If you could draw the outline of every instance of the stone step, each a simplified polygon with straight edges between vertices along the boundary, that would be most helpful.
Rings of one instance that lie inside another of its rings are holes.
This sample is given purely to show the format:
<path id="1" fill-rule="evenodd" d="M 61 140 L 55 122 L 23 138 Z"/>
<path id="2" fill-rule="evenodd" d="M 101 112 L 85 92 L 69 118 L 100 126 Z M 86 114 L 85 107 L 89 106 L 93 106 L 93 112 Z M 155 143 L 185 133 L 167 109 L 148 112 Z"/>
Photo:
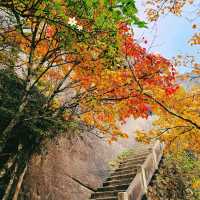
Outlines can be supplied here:
<path id="1" fill-rule="evenodd" d="M 104 186 L 112 186 L 124 184 L 130 184 L 132 182 L 133 178 L 122 178 L 124 179 L 116 180 L 109 180 L 104 182 L 103 185 Z"/>
<path id="2" fill-rule="evenodd" d="M 137 156 L 137 155 L 133 157 L 125 159 L 120 162 L 120 163 L 124 162 L 122 163 L 131 161 L 135 160 L 146 159 L 148 155 L 147 153 L 147 155 L 143 155 L 139 156 L 141 155 Z"/>
<path id="3" fill-rule="evenodd" d="M 147 146 L 151 147 L 155 144 L 154 143 L 150 144 L 139 143 L 135 143 L 132 149 L 136 148 L 137 147 L 147 147 Z"/>
<path id="4" fill-rule="evenodd" d="M 147 158 L 147 155 L 143 155 L 141 156 L 137 156 L 123 160 L 122 162 L 124 163 L 131 162 L 135 160 L 136 161 L 142 159 L 143 159 L 143 160 Z"/>
<path id="5" fill-rule="evenodd" d="M 117 191 L 112 191 L 100 192 L 96 192 L 91 195 L 92 200 L 93 199 L 102 197 L 101 198 L 115 197 L 116 198 L 118 194 L 118 192 L 124 192 L 124 190 L 115 190 Z"/>
<path id="6" fill-rule="evenodd" d="M 152 147 L 138 147 L 133 149 L 132 149 L 128 151 L 128 154 L 137 153 L 145 151 L 149 151 L 152 150 Z"/>
<path id="7" fill-rule="evenodd" d="M 145 146 L 142 146 L 138 147 L 140 146 L 136 147 L 135 147 L 129 150 L 128 152 L 130 152 L 130 153 L 142 150 L 145 150 L 152 149 L 153 146 L 147 146 L 149 145 Z"/>
<path id="8" fill-rule="evenodd" d="M 107 181 L 112 180 L 118 180 L 128 178 L 134 178 L 134 177 L 136 174 L 136 172 L 131 172 L 133 173 L 129 173 L 120 175 L 116 175 L 110 176 L 111 177 L 107 178 Z"/>
<path id="9" fill-rule="evenodd" d="M 103 198 L 105 197 L 102 198 L 102 197 L 90 199 L 91 200 L 118 200 L 118 198 L 114 196 L 112 197 L 107 197 Z"/>
<path id="10" fill-rule="evenodd" d="M 104 186 L 100 188 L 98 188 L 97 192 L 113 191 L 120 190 L 126 190 L 128 188 L 129 184 L 119 184 L 121 185 L 109 186 Z"/>
<path id="11" fill-rule="evenodd" d="M 137 143 L 130 151 L 125 158 L 120 161 L 118 168 L 111 172 L 110 177 L 106 179 L 107 180 L 103 183 L 102 187 L 98 188 L 96 192 L 92 194 L 90 200 L 118 200 L 117 196 L 119 192 L 123 192 L 127 190 L 131 182 L 132 182 L 140 167 L 144 162 L 147 157 L 148 157 L 149 153 L 151 153 L 153 145 L 152 144 L 148 145 L 143 144 L 141 143 Z"/>
<path id="12" fill-rule="evenodd" d="M 128 155 L 125 159 L 137 156 L 147 155 L 153 151 L 149 150 L 144 150 L 146 151 L 140 152 L 132 153 Z"/>
<path id="13" fill-rule="evenodd" d="M 136 161 L 142 159 L 143 159 L 143 160 L 147 158 L 149 154 L 144 155 L 138 156 L 130 157 L 119 162 L 122 163 L 126 163 L 130 161 L 131 163 L 134 159 Z"/>
<path id="14" fill-rule="evenodd" d="M 137 171 L 137 169 L 127 169 L 129 170 L 125 170 L 115 171 L 110 174 L 110 176 L 120 175 L 132 173 L 136 173 Z"/>
<path id="15" fill-rule="evenodd" d="M 145 160 L 145 158 L 141 159 L 134 159 L 130 161 L 125 161 L 120 163 L 119 168 L 123 167 L 127 167 L 131 166 L 133 166 L 131 167 L 136 166 L 140 164 L 141 165 Z"/>
<path id="16" fill-rule="evenodd" d="M 131 166 L 118 166 L 120 167 L 113 172 L 117 172 L 129 170 L 134 170 L 134 171 L 138 169 L 141 165 L 135 165 Z"/>
<path id="17" fill-rule="evenodd" d="M 133 168 L 137 167 L 137 169 L 139 165 L 140 167 L 142 163 L 143 164 L 144 161 L 142 160 L 138 161 L 136 161 L 129 163 L 124 163 L 126 164 L 123 163 L 119 165 L 119 168 L 132 167 Z"/>

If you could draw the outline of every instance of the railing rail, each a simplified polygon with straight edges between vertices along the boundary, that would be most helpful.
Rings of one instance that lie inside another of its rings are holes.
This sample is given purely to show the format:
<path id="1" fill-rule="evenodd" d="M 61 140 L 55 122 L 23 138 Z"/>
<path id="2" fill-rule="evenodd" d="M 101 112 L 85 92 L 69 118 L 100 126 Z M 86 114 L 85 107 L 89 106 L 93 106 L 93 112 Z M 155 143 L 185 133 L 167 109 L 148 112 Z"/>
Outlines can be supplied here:
<path id="1" fill-rule="evenodd" d="M 136 175 L 128 188 L 125 192 L 122 192 L 118 193 L 118 200 L 141 200 L 143 195 L 147 192 L 147 187 L 151 180 L 158 166 L 163 154 L 164 144 L 159 141 L 156 141 L 152 148 L 152 152 L 149 154 Z"/>

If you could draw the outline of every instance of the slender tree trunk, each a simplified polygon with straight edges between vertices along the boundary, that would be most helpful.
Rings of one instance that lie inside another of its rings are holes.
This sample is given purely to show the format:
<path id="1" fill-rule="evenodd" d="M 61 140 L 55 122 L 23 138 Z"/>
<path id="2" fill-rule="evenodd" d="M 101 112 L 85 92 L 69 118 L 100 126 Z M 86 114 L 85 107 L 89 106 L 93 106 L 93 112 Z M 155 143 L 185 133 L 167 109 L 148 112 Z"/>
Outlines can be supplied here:
<path id="1" fill-rule="evenodd" d="M 12 186 L 16 175 L 16 173 L 18 169 L 18 164 L 16 164 L 15 168 L 11 176 L 10 180 L 6 189 L 3 197 L 2 200 L 7 200 L 9 197 Z"/>
<path id="2" fill-rule="evenodd" d="M 16 160 L 17 156 L 15 154 L 14 156 L 8 159 L 8 160 L 3 166 L 0 170 L 0 178 L 4 176 L 6 174 L 6 170 L 7 170 L 12 167 L 14 163 Z"/>
<path id="3" fill-rule="evenodd" d="M 28 104 L 27 95 L 25 95 L 22 100 L 22 102 L 20 106 L 19 107 L 18 111 L 16 113 L 14 118 L 12 119 L 11 120 L 7 126 L 1 134 L 0 137 L 0 153 L 2 152 L 10 135 L 12 130 L 16 125 L 19 121 L 20 117 L 21 117 L 26 106 Z"/>
<path id="4" fill-rule="evenodd" d="M 24 177 L 26 173 L 27 169 L 27 163 L 24 169 L 19 178 L 18 183 L 17 183 L 15 192 L 13 197 L 12 200 L 17 200 L 18 198 L 19 193 L 21 188 L 22 182 L 23 184 Z"/>

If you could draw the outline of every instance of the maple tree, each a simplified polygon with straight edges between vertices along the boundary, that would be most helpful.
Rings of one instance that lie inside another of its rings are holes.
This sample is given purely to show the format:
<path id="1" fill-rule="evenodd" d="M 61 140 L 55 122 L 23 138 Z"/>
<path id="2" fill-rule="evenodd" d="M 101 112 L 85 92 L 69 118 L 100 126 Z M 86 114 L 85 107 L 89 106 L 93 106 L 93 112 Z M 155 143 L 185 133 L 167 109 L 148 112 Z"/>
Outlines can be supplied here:
<path id="1" fill-rule="evenodd" d="M 148 133 L 138 132 L 138 140 L 142 140 L 147 141 L 154 138 L 159 138 L 165 141 L 167 145 L 171 144 L 170 148 L 180 150 L 181 148 L 185 149 L 188 148 L 198 152 L 199 140 L 198 142 L 199 126 L 199 117 L 198 113 L 199 101 L 199 92 L 198 83 L 200 75 L 199 64 L 198 58 L 194 55 L 176 55 L 172 60 L 173 66 L 177 71 L 183 67 L 187 68 L 187 72 L 183 74 L 177 74 L 176 78 L 176 82 L 182 85 L 175 94 L 170 94 L 174 92 L 170 88 L 168 91 L 168 98 L 159 91 L 157 96 L 158 97 L 154 96 L 154 100 L 160 105 L 159 109 L 156 108 L 153 112 L 159 117 L 155 122 L 154 128 Z M 193 22 L 198 16 L 199 9 L 197 1 L 178 1 L 180 0 L 173 1 L 164 1 L 146 1 L 146 13 L 149 21 L 156 21 L 163 15 L 170 13 L 180 17 L 184 16 L 190 21 L 192 25 L 191 27 L 197 31 L 198 31 L 198 24 L 194 24 Z M 198 32 L 187 42 L 191 45 L 199 45 L 198 38 L 199 33 Z M 190 20 L 190 16 L 186 16 L 184 10 L 187 6 L 191 6 L 194 11 L 193 13 L 194 15 Z"/>
<path id="2" fill-rule="evenodd" d="M 1 142 L 5 140 L 7 135 L 17 122 L 27 104 L 30 91 L 34 86 L 38 86 L 43 93 L 49 97 L 44 109 L 49 108 L 54 109 L 56 114 L 62 113 L 67 121 L 71 120 L 74 114 L 80 116 L 76 111 L 85 113 L 83 116 L 84 120 L 97 123 L 94 127 L 101 128 L 103 123 L 107 125 L 106 132 L 110 129 L 120 134 L 115 125 L 116 120 L 123 120 L 132 115 L 136 117 L 142 116 L 147 117 L 147 107 L 141 90 L 148 89 L 154 85 L 158 85 L 163 89 L 174 90 L 173 87 L 174 74 L 170 72 L 171 64 L 165 59 L 158 55 L 149 54 L 132 39 L 127 23 L 132 21 L 139 26 L 144 26 L 143 22 L 139 21 L 135 15 L 136 9 L 133 5 L 129 3 L 135 10 L 131 11 L 124 8 L 126 4 L 121 2 L 120 7 L 126 15 L 120 16 L 116 10 L 110 11 L 109 5 L 115 7 L 112 3 L 96 3 L 83 2 L 84 6 L 93 7 L 87 11 L 91 13 L 84 12 L 79 17 L 80 6 L 73 13 L 71 9 L 76 6 L 69 1 L 66 7 L 63 1 L 47 1 L 47 3 L 41 3 L 36 1 L 29 5 L 16 2 L 12 2 L 2 3 L 2 7 L 7 6 L 9 10 L 16 18 L 16 26 L 10 28 L 6 33 L 6 39 L 16 44 L 25 58 L 20 57 L 17 67 L 21 70 L 21 75 L 27 80 L 26 91 L 21 104 L 15 118 L 10 122 L 3 132 Z M 120 113 L 119 107 L 125 107 L 127 112 Z M 21 25 L 20 16 L 28 20 Z M 77 14 L 77 18 L 67 16 L 70 11 L 72 15 Z M 135 104 L 133 108 L 127 107 L 127 103 Z M 104 9 L 103 14 L 99 14 L 99 9 Z M 90 18 L 96 21 L 91 23 Z M 28 27 L 26 32 L 23 27 Z M 65 95 L 67 91 L 71 95 Z M 105 23 L 109 21 L 109 26 Z M 50 6 L 54 8 L 50 10 Z M 119 112 L 115 112 L 118 108 Z"/>
<path id="3" fill-rule="evenodd" d="M 149 90 L 153 92 L 152 87 L 158 87 L 162 90 L 168 92 L 175 92 L 173 67 L 168 60 L 157 54 L 148 54 L 146 50 L 136 43 L 131 32 L 131 23 L 141 27 L 145 27 L 145 23 L 137 18 L 135 4 L 131 1 L 69 1 L 19 1 L 2 1 L 0 5 L 2 12 L 1 35 L 2 52 L 2 68 L 10 70 L 23 80 L 23 84 L 20 101 L 16 105 L 15 113 L 3 125 L 0 137 L 0 154 L 7 152 L 11 137 L 17 139 L 13 148 L 17 151 L 10 151 L 9 156 L 5 156 L 1 168 L 1 175 L 7 184 L 4 188 L 3 199 L 7 199 L 11 195 L 17 198 L 22 181 L 27 168 L 27 162 L 37 146 L 50 135 L 43 132 L 46 128 L 38 122 L 61 120 L 66 124 L 68 129 L 75 126 L 75 129 L 88 127 L 95 128 L 110 136 L 110 141 L 117 140 L 117 136 L 127 137 L 126 133 L 121 133 L 116 123 L 132 116 L 136 118 L 141 116 L 147 118 L 151 108 L 147 97 L 143 92 Z M 24 122 L 28 123 L 37 122 L 34 131 L 34 143 L 31 136 L 23 139 L 15 133 L 14 129 Z M 45 97 L 40 105 L 40 110 L 35 110 L 27 119 L 27 111 L 33 99 L 33 92 L 36 88 L 40 95 Z M 15 55 L 8 60 L 4 59 L 8 54 Z M 25 143 L 33 144 L 28 147 Z M 17 190 L 13 193 L 15 186 Z M 13 184 L 14 179 L 18 180 Z"/>
<path id="4" fill-rule="evenodd" d="M 155 115 L 155 119 L 153 123 L 153 128 L 149 131 L 137 131 L 136 139 L 139 141 L 147 142 L 158 139 L 164 141 L 165 145 L 165 155 L 169 157 L 170 156 L 174 163 L 172 167 L 169 163 L 165 163 L 165 166 L 161 168 L 154 186 L 149 191 L 150 198 L 157 199 L 164 195 L 166 199 L 171 195 L 180 195 L 175 192 L 170 194 L 170 192 L 166 191 L 161 183 L 157 188 L 160 179 L 161 180 L 170 186 L 171 184 L 176 184 L 176 181 L 170 175 L 170 173 L 177 168 L 174 166 L 179 166 L 178 169 L 181 169 L 178 173 L 183 177 L 182 183 L 185 187 L 182 192 L 186 192 L 181 198 L 177 196 L 176 198 L 195 199 L 199 198 L 199 166 L 196 167 L 197 170 L 195 174 L 190 170 L 195 168 L 188 168 L 193 165 L 185 162 L 185 153 L 189 153 L 192 155 L 196 155 L 193 162 L 195 163 L 199 162 L 199 150 L 200 140 L 199 133 L 200 122 L 199 113 L 199 101 L 200 103 L 199 94 L 199 81 L 200 75 L 198 55 L 199 35 L 199 25 L 197 20 L 199 15 L 199 10 L 198 1 L 156 1 L 147 1 L 146 8 L 146 12 L 149 22 L 156 22 L 162 15 L 173 14 L 177 16 L 186 18 L 191 23 L 191 27 L 196 32 L 192 37 L 187 40 L 188 44 L 193 46 L 196 45 L 197 53 L 192 55 L 176 55 L 172 58 L 172 62 L 175 69 L 182 72 L 183 66 L 187 72 L 181 74 L 177 74 L 176 78 L 176 82 L 180 84 L 175 93 L 170 89 L 167 97 L 159 90 L 157 90 L 157 96 L 154 96 L 154 101 L 158 103 L 161 107 L 152 107 Z M 192 8 L 191 17 L 183 10 L 188 7 Z M 189 188 L 192 193 L 188 196 L 187 191 Z M 187 165 L 187 169 L 183 169 Z"/>
<path id="5" fill-rule="evenodd" d="M 117 21 L 133 22 L 139 26 L 144 26 L 144 23 L 138 19 L 135 15 L 137 11 L 134 4 L 127 1 L 118 1 L 114 3 L 104 2 L 100 2 L 81 1 L 83 3 L 71 1 L 66 2 L 62 1 L 35 1 L 31 2 L 27 1 L 22 2 L 18 1 L 1 2 L 2 8 L 7 10 L 10 15 L 4 13 L 3 22 L 8 23 L 6 28 L 2 22 L 2 31 L 1 36 L 3 41 L 11 46 L 13 50 L 17 49 L 22 56 L 18 57 L 16 66 L 8 66 L 18 70 L 20 75 L 26 80 L 26 91 L 15 117 L 5 129 L 1 135 L 1 149 L 10 131 L 16 124 L 19 118 L 23 115 L 23 111 L 28 101 L 29 94 L 35 86 L 39 87 L 44 94 L 49 97 L 44 109 L 50 106 L 59 113 L 64 110 L 70 111 L 64 114 L 66 117 L 69 113 L 73 113 L 79 104 L 79 98 L 81 94 L 86 87 L 89 77 L 93 69 L 98 75 L 98 65 L 100 65 L 99 70 L 104 70 L 109 67 L 110 68 L 116 64 L 118 56 L 117 45 L 118 42 L 116 37 L 117 25 Z M 59 93 L 63 93 L 71 90 L 71 88 L 78 88 L 75 95 L 56 99 Z M 119 3 L 123 12 L 123 16 L 115 5 Z M 84 93 L 89 95 L 92 92 L 91 91 L 84 91 Z M 72 73 L 77 77 L 72 79 Z M 85 67 L 85 71 L 78 70 Z M 76 72 L 74 68 L 79 68 Z M 95 74 L 92 79 L 96 79 Z M 85 75 L 86 71 L 89 74 Z M 78 77 L 79 72 L 80 78 Z"/>
<path id="6" fill-rule="evenodd" d="M 181 115 L 184 119 L 189 119 L 195 123 L 192 125 L 189 121 L 188 123 L 180 118 L 173 116 L 168 112 L 161 108 L 153 110 L 158 117 L 154 122 L 154 127 L 150 132 L 146 133 L 142 132 L 138 132 L 137 136 L 138 140 L 144 140 L 148 141 L 149 140 L 158 138 L 165 141 L 166 146 L 166 150 L 174 152 L 174 150 L 179 151 L 182 149 L 189 149 L 195 152 L 199 153 L 199 127 L 195 125 L 199 123 L 199 93 L 199 87 L 196 86 L 195 85 L 191 91 L 187 91 L 183 88 L 179 88 L 175 94 L 170 96 L 170 98 L 163 98 L 164 103 L 166 107 L 174 111 L 177 115 Z"/>
<path id="7" fill-rule="evenodd" d="M 148 118 L 152 111 L 162 115 L 162 111 L 167 112 L 166 116 L 171 115 L 177 120 L 200 129 L 197 121 L 189 116 L 177 115 L 176 108 L 172 111 L 162 103 L 163 99 L 169 99 L 179 88 L 175 80 L 176 71 L 171 62 L 158 54 L 150 53 L 144 48 L 138 44 L 133 35 L 133 25 L 146 28 L 146 23 L 137 18 L 137 10 L 133 1 L 126 0 L 106 1 L 91 1 L 87 0 L 81 1 L 48 0 L 44 1 L 39 0 L 27 1 L 10 0 L 0 3 L 0 7 L 3 13 L 0 32 L 1 46 L 2 68 L 11 70 L 24 81 L 21 99 L 14 114 L 2 129 L 0 137 L 0 153 L 4 152 L 14 133 L 13 130 L 23 121 L 45 120 L 50 119 L 55 121 L 59 119 L 67 128 L 82 129 L 90 128 L 105 134 L 109 138 L 109 142 L 115 141 L 119 137 L 127 137 L 127 133 L 122 133 L 116 123 L 123 122 L 130 117 L 138 118 L 139 117 Z M 40 110 L 27 118 L 26 112 L 32 100 L 35 88 L 44 98 Z M 8 164 L 15 175 L 16 171 L 16 156 L 13 152 L 11 156 L 5 158 L 5 163 L 2 168 Z M 42 131 L 37 131 L 39 143 L 49 136 Z M 5 189 L 4 200 L 10 195 L 10 178 Z M 23 142 L 18 141 L 15 147 L 27 153 Z M 26 168 L 26 163 L 20 170 L 20 178 Z M 34 150 L 26 157 L 28 161 Z M 4 59 L 10 54 L 12 59 Z M 4 170 L 3 176 L 8 173 Z"/>

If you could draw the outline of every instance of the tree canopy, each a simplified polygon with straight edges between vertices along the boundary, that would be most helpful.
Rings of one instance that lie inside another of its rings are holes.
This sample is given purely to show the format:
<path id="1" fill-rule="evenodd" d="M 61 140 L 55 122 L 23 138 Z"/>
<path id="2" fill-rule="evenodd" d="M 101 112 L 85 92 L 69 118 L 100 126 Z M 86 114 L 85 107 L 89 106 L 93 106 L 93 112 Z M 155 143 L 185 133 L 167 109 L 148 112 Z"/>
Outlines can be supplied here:
<path id="1" fill-rule="evenodd" d="M 192 140 L 187 142 L 188 137 L 195 139 L 199 132 L 200 127 L 199 120 L 199 87 L 188 92 L 179 84 L 179 80 L 192 77 L 190 75 L 178 76 L 176 68 L 177 63 L 183 60 L 180 56 L 171 61 L 156 53 L 151 53 L 140 44 L 134 36 L 134 27 L 147 28 L 147 23 L 138 18 L 135 1 L 129 0 L 72 0 L 24 0 L 9 0 L 0 2 L 0 15 L 1 19 L 0 30 L 0 65 L 1 71 L 0 75 L 1 81 L 0 89 L 1 115 L 0 154 L 4 155 L 0 173 L 4 180 L 1 194 L 4 200 L 13 197 L 17 197 L 19 192 L 14 189 L 20 187 L 26 168 L 27 163 L 31 156 L 42 143 L 46 139 L 54 136 L 58 133 L 67 132 L 71 130 L 88 130 L 95 134 L 99 132 L 107 137 L 109 142 L 116 141 L 119 137 L 128 138 L 127 134 L 121 131 L 118 124 L 123 123 L 130 117 L 147 119 L 152 113 L 156 114 L 159 118 L 148 139 L 160 138 L 170 143 L 178 138 L 185 140 L 185 144 L 194 150 L 198 150 L 198 144 L 192 147 Z M 171 12 L 179 16 L 186 2 L 179 1 L 171 6 L 171 1 L 148 1 L 147 5 L 151 6 L 146 10 L 150 21 L 157 20 L 160 15 L 166 12 Z M 192 74 L 199 76 L 199 64 L 194 62 Z M 191 40 L 191 44 L 198 44 L 198 33 Z M 146 134 L 140 133 L 137 139 L 142 140 L 147 139 Z M 11 143 L 12 148 L 8 149 Z M 177 103 L 180 100 L 182 104 Z"/>

